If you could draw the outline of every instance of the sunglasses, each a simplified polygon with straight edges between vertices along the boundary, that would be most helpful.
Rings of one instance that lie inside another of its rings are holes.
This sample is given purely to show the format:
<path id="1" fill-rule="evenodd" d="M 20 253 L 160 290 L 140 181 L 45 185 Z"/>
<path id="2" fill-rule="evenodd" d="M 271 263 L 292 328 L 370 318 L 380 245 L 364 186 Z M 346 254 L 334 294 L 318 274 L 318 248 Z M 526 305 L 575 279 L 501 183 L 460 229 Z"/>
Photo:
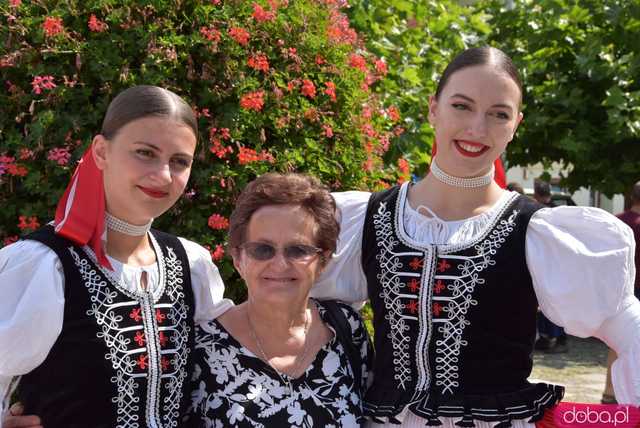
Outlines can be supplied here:
<path id="1" fill-rule="evenodd" d="M 324 250 L 313 246 L 301 244 L 286 245 L 282 250 L 285 259 L 292 262 L 309 262 Z M 249 242 L 241 245 L 237 248 L 244 250 L 249 257 L 258 261 L 268 261 L 275 257 L 279 248 L 267 243 L 257 242 Z"/>

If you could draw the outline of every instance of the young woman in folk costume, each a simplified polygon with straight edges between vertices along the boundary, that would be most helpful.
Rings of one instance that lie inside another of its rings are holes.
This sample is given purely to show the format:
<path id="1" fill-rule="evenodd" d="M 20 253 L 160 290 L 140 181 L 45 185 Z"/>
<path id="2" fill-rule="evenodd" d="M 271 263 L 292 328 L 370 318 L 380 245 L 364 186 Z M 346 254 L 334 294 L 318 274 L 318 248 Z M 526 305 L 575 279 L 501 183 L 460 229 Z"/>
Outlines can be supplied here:
<path id="1" fill-rule="evenodd" d="M 172 92 L 155 86 L 136 86 L 121 93 L 110 103 L 101 131 L 83 157 L 57 209 L 55 222 L 0 250 L 0 392 L 3 396 L 5 410 L 15 385 L 26 414 L 38 415 L 45 427 L 177 427 L 186 408 L 193 342 L 194 321 L 212 319 L 232 304 L 222 300 L 223 284 L 207 250 L 190 241 L 150 229 L 153 219 L 168 210 L 181 196 L 188 181 L 197 139 L 197 124 L 190 106 Z M 35 417 L 6 423 L 39 422 Z"/>
<path id="2" fill-rule="evenodd" d="M 439 146 L 428 175 L 416 184 L 406 183 L 378 193 L 350 192 L 334 194 L 341 213 L 341 233 L 337 252 L 312 291 L 314 297 L 330 297 L 352 302 L 370 299 L 374 314 L 376 356 L 372 384 L 364 398 L 369 427 L 413 426 L 531 426 L 564 396 L 562 387 L 541 383 L 529 384 L 538 304 L 545 315 L 575 336 L 598 336 L 620 354 L 612 372 L 619 402 L 640 405 L 640 303 L 633 298 L 634 244 L 632 231 L 613 216 L 599 209 L 586 207 L 545 208 L 519 193 L 504 190 L 494 183 L 494 161 L 503 153 L 522 119 L 521 107 L 522 91 L 517 71 L 508 57 L 498 49 L 485 47 L 465 50 L 448 65 L 429 104 L 429 117 Z"/>

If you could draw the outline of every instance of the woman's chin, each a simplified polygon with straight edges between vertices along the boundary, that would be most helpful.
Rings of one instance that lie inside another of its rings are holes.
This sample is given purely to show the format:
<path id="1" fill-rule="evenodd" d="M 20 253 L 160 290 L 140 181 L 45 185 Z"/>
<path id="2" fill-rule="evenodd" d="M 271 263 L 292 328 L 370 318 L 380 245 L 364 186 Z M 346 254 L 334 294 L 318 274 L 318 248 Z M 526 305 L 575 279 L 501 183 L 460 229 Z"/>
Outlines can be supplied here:
<path id="1" fill-rule="evenodd" d="M 248 293 L 253 300 L 257 300 L 262 303 L 279 304 L 291 304 L 308 295 L 308 288 L 305 294 L 300 290 L 301 285 L 300 281 L 275 281 L 265 280 L 248 287 Z"/>

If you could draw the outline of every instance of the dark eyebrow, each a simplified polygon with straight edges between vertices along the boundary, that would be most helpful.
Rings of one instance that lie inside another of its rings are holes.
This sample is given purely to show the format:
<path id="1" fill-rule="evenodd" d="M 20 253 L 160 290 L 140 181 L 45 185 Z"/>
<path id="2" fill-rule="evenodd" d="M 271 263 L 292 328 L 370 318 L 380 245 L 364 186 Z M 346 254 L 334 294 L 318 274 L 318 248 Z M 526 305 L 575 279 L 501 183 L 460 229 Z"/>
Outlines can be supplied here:
<path id="1" fill-rule="evenodd" d="M 132 144 L 142 145 L 146 146 L 158 152 L 162 152 L 162 150 L 157 146 L 151 143 L 144 141 L 137 141 Z M 190 155 L 185 153 L 176 153 L 175 156 L 177 156 L 185 158 L 191 160 L 194 158 Z"/>
<path id="2" fill-rule="evenodd" d="M 458 93 L 451 95 L 452 98 L 455 97 L 461 98 L 467 101 L 475 104 L 475 101 L 471 98 L 465 95 Z M 490 107 L 494 108 L 504 108 L 513 111 L 512 107 L 506 104 L 498 103 L 500 104 L 495 104 Z"/>
<path id="3" fill-rule="evenodd" d="M 133 143 L 146 146 L 160 152 L 161 150 L 159 147 L 151 143 L 143 141 L 137 141 Z"/>
<path id="4" fill-rule="evenodd" d="M 461 98 L 472 103 L 475 103 L 475 101 L 471 98 L 467 96 L 462 94 L 456 93 L 451 96 L 452 98 L 455 97 Z"/>

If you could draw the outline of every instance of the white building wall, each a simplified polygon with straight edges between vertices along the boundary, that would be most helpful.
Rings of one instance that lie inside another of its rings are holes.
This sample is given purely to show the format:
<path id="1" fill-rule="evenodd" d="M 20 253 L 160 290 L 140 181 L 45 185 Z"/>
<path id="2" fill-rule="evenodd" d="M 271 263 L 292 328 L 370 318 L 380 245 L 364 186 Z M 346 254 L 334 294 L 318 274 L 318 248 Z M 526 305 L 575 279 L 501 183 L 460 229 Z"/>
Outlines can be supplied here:
<path id="1" fill-rule="evenodd" d="M 592 206 L 599 207 L 614 214 L 621 213 L 624 209 L 624 196 L 619 194 L 610 199 L 603 194 L 593 191 L 589 188 L 582 187 L 571 195 L 576 204 L 582 206 Z M 506 172 L 507 183 L 512 182 L 518 182 L 526 189 L 533 189 L 534 180 L 539 177 L 546 171 L 550 174 L 552 179 L 559 178 L 562 170 L 558 164 L 553 164 L 551 168 L 546 170 L 541 163 L 525 167 L 517 166 L 508 168 Z"/>

